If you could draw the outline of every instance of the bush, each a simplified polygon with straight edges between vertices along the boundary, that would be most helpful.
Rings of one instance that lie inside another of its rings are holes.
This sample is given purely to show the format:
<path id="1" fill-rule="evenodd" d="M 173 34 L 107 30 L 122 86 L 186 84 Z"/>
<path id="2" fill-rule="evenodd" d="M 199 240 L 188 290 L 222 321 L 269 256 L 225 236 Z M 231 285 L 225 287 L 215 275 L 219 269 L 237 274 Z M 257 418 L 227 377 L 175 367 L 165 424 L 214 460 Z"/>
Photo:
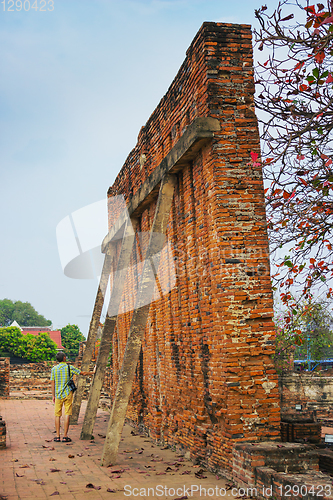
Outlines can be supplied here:
<path id="1" fill-rule="evenodd" d="M 57 351 L 57 345 L 51 339 L 47 332 L 42 332 L 35 336 L 31 334 L 23 335 L 18 327 L 9 327 L 7 328 L 0 328 L 0 351 L 10 353 L 10 355 L 16 356 L 27 359 L 32 362 L 39 362 L 54 359 Z"/>

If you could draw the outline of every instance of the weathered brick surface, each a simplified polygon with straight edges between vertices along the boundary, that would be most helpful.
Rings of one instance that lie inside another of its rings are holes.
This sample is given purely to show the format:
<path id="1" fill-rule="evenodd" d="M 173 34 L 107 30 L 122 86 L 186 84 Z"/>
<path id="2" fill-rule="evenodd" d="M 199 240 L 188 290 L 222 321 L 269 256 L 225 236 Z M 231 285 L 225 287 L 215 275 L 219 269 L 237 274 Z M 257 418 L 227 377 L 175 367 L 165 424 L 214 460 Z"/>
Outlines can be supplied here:
<path id="1" fill-rule="evenodd" d="M 333 496 L 332 480 L 329 475 L 325 475 L 320 472 L 314 471 L 296 474 L 292 474 L 277 472 L 272 467 L 259 467 L 257 470 L 256 497 L 263 499 L 271 498 L 275 500 L 290 500 L 290 498 L 297 500 L 312 500 L 316 498 L 323 500 L 332 500 Z"/>
<path id="2" fill-rule="evenodd" d="M 11 365 L 10 370 L 10 392 L 13 393 L 24 391 L 39 391 L 43 392 L 47 391 L 51 391 L 50 381 L 51 367 L 47 362 L 42 362 L 40 363 L 33 363 L 18 365 Z"/>
<path id="3" fill-rule="evenodd" d="M 50 376 L 52 367 L 58 363 L 54 362 L 26 363 L 28 364 L 14 364 L 10 366 L 10 377 L 9 381 L 10 389 L 10 395 L 11 399 L 51 399 L 51 389 Z"/>
<path id="4" fill-rule="evenodd" d="M 261 167 L 249 165 L 251 151 L 259 152 L 259 136 L 253 102 L 254 85 L 250 26 L 215 23 L 204 23 L 187 52 L 186 58 L 171 86 L 139 134 L 138 141 L 108 192 L 110 203 L 110 226 L 116 217 L 113 196 L 123 195 L 127 203 L 183 134 L 189 124 L 197 117 L 212 117 L 219 120 L 221 129 L 190 163 L 177 173 L 177 183 L 166 236 L 174 249 L 169 257 L 161 260 L 160 269 L 167 282 L 175 268 L 176 280 L 171 292 L 157 299 L 151 306 L 141 354 L 127 415 L 132 421 L 148 429 L 152 437 L 189 451 L 191 456 L 213 467 L 231 468 L 232 445 L 237 441 L 278 439 L 280 432 L 280 414 L 277 376 L 271 358 L 273 351 L 272 294 L 271 290 L 262 176 Z M 131 319 L 130 311 L 119 316 L 113 340 L 111 394 L 115 391 Z M 153 199 L 141 214 L 138 231 L 147 233 L 151 226 L 156 203 Z M 130 286 L 125 286 L 122 302 L 129 308 L 135 302 Z M 132 265 L 141 260 L 140 251 L 137 247 L 132 256 Z M 138 280 L 129 270 L 128 282 Z M 139 164 L 144 152 L 147 162 Z"/>
<path id="5" fill-rule="evenodd" d="M 0 358 L 0 398 L 8 398 L 9 396 L 9 384 L 10 362 L 10 358 L 5 357 L 1 357 L 3 358 Z"/>
<path id="6" fill-rule="evenodd" d="M 30 363 L 10 366 L 10 377 L 9 382 L 11 399 L 51 399 L 51 386 L 50 379 L 52 367 L 57 364 L 57 361 L 50 362 Z M 87 379 L 87 391 L 89 391 L 90 381 Z M 77 366 L 76 362 L 70 362 L 73 366 Z"/>
<path id="7" fill-rule="evenodd" d="M 281 438 L 283 442 L 298 442 L 321 443 L 321 423 L 299 422 L 281 422 Z"/>
<path id="8" fill-rule="evenodd" d="M 328 493 L 333 492 L 333 488 L 329 489 L 332 482 L 331 477 L 319 471 L 320 456 L 316 447 L 308 444 L 296 444 L 286 443 L 282 445 L 273 442 L 235 444 L 233 455 L 233 479 L 237 485 L 245 490 L 244 494 L 252 497 L 281 499 L 294 498 L 332 498 Z M 318 451 L 326 455 L 328 453 Z M 310 491 L 313 485 L 312 495 Z"/>
<path id="9" fill-rule="evenodd" d="M 333 450 L 331 449 L 326 449 L 328 448 L 319 451 L 319 467 L 321 471 L 325 471 L 331 475 L 333 475 Z"/>
<path id="10" fill-rule="evenodd" d="M 279 376 L 279 381 L 281 400 L 281 413 L 284 419 L 292 417 L 296 420 L 300 420 L 303 416 L 310 415 L 315 412 L 317 418 L 322 421 L 333 419 L 333 375 L 324 371 L 317 373 L 309 373 L 305 372 L 297 373 L 288 373 Z M 302 410 L 298 412 L 295 408 L 296 404 L 302 404 Z"/>
<path id="11" fill-rule="evenodd" d="M 2 449 L 6 447 L 6 424 L 4 420 L 3 422 L 1 415 L 0 417 L 0 449 Z"/>
<path id="12" fill-rule="evenodd" d="M 296 444 L 286 444 L 282 445 L 275 443 L 266 442 L 257 444 L 249 443 L 235 445 L 233 452 L 233 477 L 238 483 L 253 486 L 257 484 L 257 468 L 262 467 L 269 467 L 273 469 L 277 472 L 292 473 L 300 473 L 311 470 L 319 470 L 318 457 L 314 452 L 314 447 L 310 445 Z"/>

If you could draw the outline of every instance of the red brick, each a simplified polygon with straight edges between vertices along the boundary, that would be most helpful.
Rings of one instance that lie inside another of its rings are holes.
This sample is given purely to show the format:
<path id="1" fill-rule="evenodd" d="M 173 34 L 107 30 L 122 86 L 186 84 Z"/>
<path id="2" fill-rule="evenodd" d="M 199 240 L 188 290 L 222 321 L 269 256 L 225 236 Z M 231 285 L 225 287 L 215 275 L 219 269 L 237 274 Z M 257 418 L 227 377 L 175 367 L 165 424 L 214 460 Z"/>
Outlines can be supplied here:
<path id="1" fill-rule="evenodd" d="M 167 230 L 167 237 L 173 248 L 173 255 L 161 262 L 167 280 L 171 265 L 175 265 L 176 287 L 152 303 L 127 415 L 136 424 L 146 428 L 154 439 L 181 447 L 190 451 L 191 456 L 214 467 L 230 468 L 232 448 L 235 442 L 254 439 L 276 440 L 279 435 L 279 397 L 277 389 L 271 389 L 268 398 L 262 384 L 267 381 L 277 383 L 277 377 L 271 358 L 273 347 L 262 344 L 274 336 L 272 313 L 273 308 L 269 272 L 269 253 L 266 229 L 262 175 L 260 168 L 251 167 L 251 151 L 260 151 L 258 130 L 254 113 L 247 119 L 243 113 L 253 109 L 253 93 L 251 27 L 219 23 L 204 23 L 187 52 L 186 58 L 171 86 L 139 133 L 138 141 L 108 192 L 109 199 L 122 193 L 127 203 L 175 144 L 185 129 L 195 118 L 213 116 L 220 120 L 221 130 L 177 175 L 178 180 Z M 132 314 L 127 312 L 119 316 L 113 342 L 111 375 L 107 382 L 112 397 L 115 392 Z M 240 405 L 244 386 L 251 386 L 246 392 L 246 401 L 251 413 L 257 400 L 266 399 L 265 405 L 257 406 L 255 417 L 262 427 L 260 431 L 240 419 L 245 411 Z M 155 209 L 156 199 L 146 206 L 139 220 L 139 232 L 149 232 Z M 125 286 L 123 298 L 126 302 L 133 301 L 129 287 Z M 147 160 L 141 169 L 139 159 L 144 150 Z M 227 264 L 225 259 L 239 259 L 238 263 Z M 267 270 L 263 273 L 256 272 L 258 264 Z M 116 214 L 110 209 L 110 226 Z M 136 264 L 137 252 L 132 258 L 132 264 Z"/>

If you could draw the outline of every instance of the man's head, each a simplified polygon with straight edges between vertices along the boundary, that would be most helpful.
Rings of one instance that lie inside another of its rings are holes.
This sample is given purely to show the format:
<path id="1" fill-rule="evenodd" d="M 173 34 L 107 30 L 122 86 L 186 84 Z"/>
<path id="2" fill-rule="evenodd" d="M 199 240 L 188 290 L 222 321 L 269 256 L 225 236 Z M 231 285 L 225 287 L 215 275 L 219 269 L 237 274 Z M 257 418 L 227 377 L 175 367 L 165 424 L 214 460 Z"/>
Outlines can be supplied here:
<path id="1" fill-rule="evenodd" d="M 64 352 L 58 352 L 56 355 L 56 359 L 58 362 L 62 362 L 66 360 L 66 356 Z"/>

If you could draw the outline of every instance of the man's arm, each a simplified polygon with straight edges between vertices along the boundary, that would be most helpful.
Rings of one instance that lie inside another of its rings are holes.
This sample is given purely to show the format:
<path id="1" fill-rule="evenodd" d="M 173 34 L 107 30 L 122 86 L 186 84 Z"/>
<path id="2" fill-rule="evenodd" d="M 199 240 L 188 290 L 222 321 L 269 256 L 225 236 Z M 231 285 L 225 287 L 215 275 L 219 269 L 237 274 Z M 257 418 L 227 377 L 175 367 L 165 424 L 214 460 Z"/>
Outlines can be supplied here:
<path id="1" fill-rule="evenodd" d="M 86 372 L 80 371 L 80 375 L 87 376 L 93 376 L 95 372 L 95 368 L 93 372 Z"/>
<path id="2" fill-rule="evenodd" d="M 94 372 L 90 372 L 80 371 L 76 368 L 74 367 L 72 367 L 74 372 L 75 373 L 79 375 L 86 376 L 93 376 L 96 370 L 96 364 L 93 371 Z"/>
<path id="3" fill-rule="evenodd" d="M 55 381 L 53 380 L 51 380 L 52 397 L 53 403 L 55 403 Z"/>

